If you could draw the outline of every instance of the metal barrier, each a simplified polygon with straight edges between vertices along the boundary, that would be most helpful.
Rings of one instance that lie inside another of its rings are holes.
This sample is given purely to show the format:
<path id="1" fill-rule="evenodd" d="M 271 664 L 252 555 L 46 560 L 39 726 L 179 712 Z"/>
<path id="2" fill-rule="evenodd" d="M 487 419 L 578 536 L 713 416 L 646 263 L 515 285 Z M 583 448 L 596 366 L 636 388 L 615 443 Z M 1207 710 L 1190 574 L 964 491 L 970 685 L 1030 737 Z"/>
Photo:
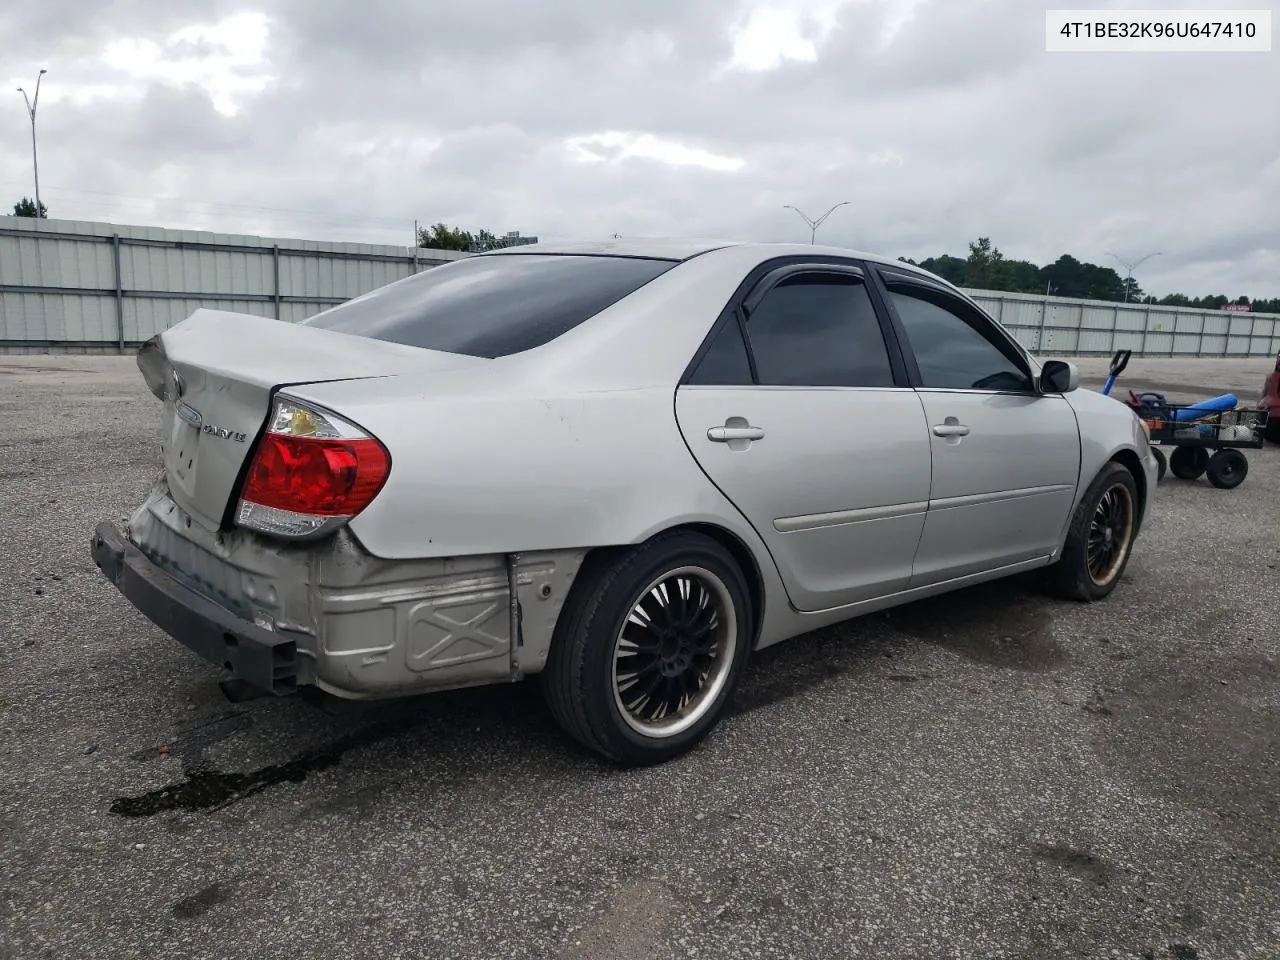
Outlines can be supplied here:
<path id="1" fill-rule="evenodd" d="M 321 310 L 431 266 L 465 257 L 470 253 L 404 247 L 278 239 L 72 221 L 0 218 L 0 352 L 117 352 L 128 349 L 206 306 L 297 322 Z M 1139 356 L 1231 357 L 1280 354 L 1280 316 L 1071 299 L 969 289 L 968 293 L 1033 352 L 1045 355 L 1108 355 L 1121 348 Z"/>
<path id="2" fill-rule="evenodd" d="M 0 218 L 0 352 L 117 352 L 131 348 L 205 306 L 295 322 L 385 284 L 469 254 L 416 248 L 278 239 L 70 221 Z"/>

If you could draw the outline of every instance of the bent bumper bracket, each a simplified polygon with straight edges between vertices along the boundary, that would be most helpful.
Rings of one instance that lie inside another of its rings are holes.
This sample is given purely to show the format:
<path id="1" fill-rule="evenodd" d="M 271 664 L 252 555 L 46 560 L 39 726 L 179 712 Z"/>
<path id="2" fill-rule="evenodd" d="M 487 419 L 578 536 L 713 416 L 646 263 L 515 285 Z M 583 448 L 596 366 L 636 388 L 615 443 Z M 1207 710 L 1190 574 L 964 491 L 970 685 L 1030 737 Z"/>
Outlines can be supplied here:
<path id="1" fill-rule="evenodd" d="M 268 630 L 243 619 L 182 583 L 152 561 L 110 521 L 98 525 L 91 543 L 92 558 L 103 573 L 140 612 L 182 645 L 266 692 L 278 695 L 292 694 L 297 690 L 298 672 L 297 639 L 287 633 Z"/>

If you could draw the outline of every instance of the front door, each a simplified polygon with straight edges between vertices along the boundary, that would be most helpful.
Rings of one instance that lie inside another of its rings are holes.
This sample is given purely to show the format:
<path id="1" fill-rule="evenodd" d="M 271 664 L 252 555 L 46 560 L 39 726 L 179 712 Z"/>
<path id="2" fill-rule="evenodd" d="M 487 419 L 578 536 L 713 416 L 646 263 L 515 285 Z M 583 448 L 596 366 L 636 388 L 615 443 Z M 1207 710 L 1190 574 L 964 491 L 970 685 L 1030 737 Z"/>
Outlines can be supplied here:
<path id="1" fill-rule="evenodd" d="M 1062 395 L 1042 394 L 1035 387 L 1028 364 L 993 322 L 965 301 L 942 288 L 885 275 L 889 303 L 918 369 L 918 394 L 923 404 L 932 448 L 932 481 L 927 515 L 910 586 L 927 585 L 1051 555 L 1058 548 L 1072 507 L 1080 472 L 1080 445 L 1075 413 Z"/>
<path id="2" fill-rule="evenodd" d="M 768 292 L 748 296 L 743 308 L 725 320 L 701 361 L 677 392 L 676 413 L 682 434 L 705 473 L 746 517 L 772 552 L 793 606 L 802 611 L 822 610 L 896 592 L 906 587 L 923 527 L 930 486 L 930 450 L 924 410 L 918 395 L 907 385 L 899 357 L 896 372 L 861 270 L 816 265 L 762 280 Z"/>

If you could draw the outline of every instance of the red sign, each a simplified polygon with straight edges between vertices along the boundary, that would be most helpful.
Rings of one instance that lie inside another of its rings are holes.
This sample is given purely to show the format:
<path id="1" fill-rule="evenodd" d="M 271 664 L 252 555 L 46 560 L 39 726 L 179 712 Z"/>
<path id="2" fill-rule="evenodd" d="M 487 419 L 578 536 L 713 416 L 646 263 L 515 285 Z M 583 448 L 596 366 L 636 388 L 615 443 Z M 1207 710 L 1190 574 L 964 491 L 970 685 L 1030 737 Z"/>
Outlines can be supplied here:
<path id="1" fill-rule="evenodd" d="M 1220 308 L 1224 311 L 1236 311 L 1247 312 L 1251 310 L 1251 304 L 1225 304 Z"/>

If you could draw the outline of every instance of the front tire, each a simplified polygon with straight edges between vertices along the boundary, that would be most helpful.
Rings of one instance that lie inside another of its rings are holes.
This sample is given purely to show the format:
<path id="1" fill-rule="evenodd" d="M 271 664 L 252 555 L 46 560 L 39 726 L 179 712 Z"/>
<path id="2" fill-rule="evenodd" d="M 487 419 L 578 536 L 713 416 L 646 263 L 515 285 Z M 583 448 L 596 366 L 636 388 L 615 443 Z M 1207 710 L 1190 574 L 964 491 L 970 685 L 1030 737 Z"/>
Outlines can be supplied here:
<path id="1" fill-rule="evenodd" d="M 1050 589 L 1063 598 L 1086 602 L 1101 600 L 1110 594 L 1120 580 L 1127 565 L 1136 533 L 1139 503 L 1136 481 L 1128 469 L 1116 462 L 1109 462 L 1089 486 L 1074 513 L 1061 557 L 1047 570 Z"/>
<path id="2" fill-rule="evenodd" d="M 1268 418 L 1265 428 L 1265 439 L 1272 443 L 1280 444 L 1280 413 L 1276 413 Z"/>
<path id="3" fill-rule="evenodd" d="M 747 582 L 732 556 L 714 540 L 692 531 L 677 531 L 657 536 L 636 549 L 602 556 L 585 567 L 558 620 L 542 684 L 549 709 L 562 728 L 586 747 L 612 760 L 632 767 L 660 763 L 687 752 L 703 739 L 721 718 L 747 660 L 755 629 Z"/>

